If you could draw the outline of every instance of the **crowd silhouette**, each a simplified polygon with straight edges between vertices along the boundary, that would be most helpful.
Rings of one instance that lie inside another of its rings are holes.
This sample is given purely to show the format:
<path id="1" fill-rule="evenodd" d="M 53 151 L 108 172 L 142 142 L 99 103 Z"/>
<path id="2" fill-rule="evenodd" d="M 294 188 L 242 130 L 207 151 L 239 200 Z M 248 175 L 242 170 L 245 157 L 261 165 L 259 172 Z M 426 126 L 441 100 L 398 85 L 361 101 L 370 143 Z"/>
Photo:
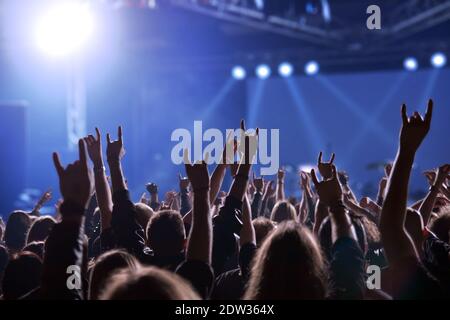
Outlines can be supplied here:
<path id="1" fill-rule="evenodd" d="M 61 197 L 54 217 L 40 215 L 40 207 L 52 197 L 47 191 L 32 212 L 14 211 L 0 227 L 0 293 L 3 300 L 41 300 L 45 299 L 94 300 L 186 300 L 209 299 L 218 300 L 427 299 L 450 298 L 450 165 L 446 164 L 425 173 L 430 188 L 425 198 L 408 207 L 408 186 L 415 155 L 431 127 L 433 103 L 430 99 L 424 117 L 417 112 L 408 117 L 405 104 L 401 108 L 401 125 L 397 152 L 394 162 L 385 166 L 385 175 L 381 177 L 377 199 L 362 197 L 359 201 L 348 184 L 349 176 L 334 165 L 335 154 L 329 161 L 323 161 L 320 151 L 315 169 L 298 174 L 301 199 L 286 196 L 284 186 L 285 172 L 280 168 L 274 182 L 251 172 L 256 150 L 247 146 L 257 145 L 258 131 L 249 133 L 243 120 L 240 128 L 246 133 L 239 139 L 228 137 L 222 156 L 224 160 L 239 154 L 240 162 L 223 161 L 215 166 L 211 175 L 205 162 L 185 163 L 185 176 L 178 176 L 179 190 L 168 191 L 161 202 L 157 182 L 145 186 L 147 191 L 136 203 L 131 199 L 121 162 L 125 154 L 125 144 L 121 126 L 116 141 L 106 134 L 106 160 L 102 152 L 103 137 L 100 131 L 79 140 L 79 160 L 64 166 L 57 152 L 52 155 L 59 182 Z M 373 273 L 367 271 L 370 265 L 380 269 L 380 279 L 367 280 Z M 224 192 L 222 185 L 227 173 L 233 178 L 230 189 Z"/>

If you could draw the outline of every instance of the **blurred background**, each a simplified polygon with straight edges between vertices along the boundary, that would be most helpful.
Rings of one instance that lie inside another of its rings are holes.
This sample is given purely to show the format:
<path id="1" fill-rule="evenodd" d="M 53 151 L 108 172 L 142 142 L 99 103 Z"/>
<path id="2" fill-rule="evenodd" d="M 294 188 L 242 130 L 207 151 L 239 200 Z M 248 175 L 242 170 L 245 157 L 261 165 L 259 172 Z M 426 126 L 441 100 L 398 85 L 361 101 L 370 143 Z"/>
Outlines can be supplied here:
<path id="1" fill-rule="evenodd" d="M 43 211 L 54 212 L 52 206 L 60 195 L 51 157 L 52 151 L 59 151 L 65 164 L 78 157 L 76 143 L 78 138 L 94 132 L 95 125 L 116 137 L 118 124 L 123 125 L 125 146 L 124 170 L 135 201 L 145 189 L 145 182 L 156 182 L 162 192 L 178 188 L 177 173 L 184 173 L 184 167 L 171 164 L 170 153 L 175 143 L 170 141 L 172 130 L 179 128 L 193 129 L 194 120 L 203 120 L 203 128 L 238 128 L 240 118 L 246 119 L 248 126 L 280 130 L 280 163 L 288 171 L 286 185 L 287 193 L 299 196 L 297 171 L 315 165 L 318 152 L 323 149 L 325 158 L 335 151 L 337 167 L 350 175 L 350 183 L 357 195 L 375 196 L 384 165 L 395 157 L 400 121 L 400 105 L 404 102 L 413 110 L 424 111 L 429 97 L 433 97 L 436 105 L 432 130 L 417 155 L 410 187 L 410 200 L 421 198 L 427 190 L 427 182 L 422 172 L 449 161 L 450 77 L 447 60 L 450 54 L 450 1 L 422 0 L 147 0 L 0 0 L 0 215 L 6 216 L 13 208 L 30 210 L 41 193 L 48 189 L 53 189 L 54 199 Z M 366 25 L 368 5 L 377 4 L 381 10 L 381 30 L 369 30 Z"/>

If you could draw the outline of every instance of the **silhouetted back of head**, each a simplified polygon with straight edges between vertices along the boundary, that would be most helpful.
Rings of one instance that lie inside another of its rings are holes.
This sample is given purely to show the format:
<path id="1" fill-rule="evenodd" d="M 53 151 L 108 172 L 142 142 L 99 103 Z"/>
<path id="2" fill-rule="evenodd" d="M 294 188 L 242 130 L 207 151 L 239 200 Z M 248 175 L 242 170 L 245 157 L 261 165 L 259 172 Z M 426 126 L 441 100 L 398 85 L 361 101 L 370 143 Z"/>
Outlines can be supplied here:
<path id="1" fill-rule="evenodd" d="M 186 235 L 182 217 L 177 211 L 169 210 L 163 210 L 165 211 L 160 211 L 154 214 L 147 225 L 146 234 L 148 243 L 155 253 L 162 256 L 173 256 L 179 254 L 184 248 Z"/>
<path id="2" fill-rule="evenodd" d="M 9 259 L 9 255 L 8 251 L 6 247 L 2 245 L 0 245 L 0 295 L 2 291 L 1 288 L 1 287 L 3 276 L 4 271 L 8 263 Z"/>
<path id="3" fill-rule="evenodd" d="M 325 299 L 327 292 L 326 269 L 324 260 L 318 244 L 312 233 L 305 227 L 300 224 L 293 221 L 289 221 L 281 224 L 275 229 L 263 243 L 254 259 L 250 278 L 247 290 L 245 294 L 245 299 L 256 300 L 274 299 L 278 300 L 307 299 Z"/>
<path id="4" fill-rule="evenodd" d="M 49 216 L 43 216 L 38 218 L 37 218 L 32 224 L 28 232 L 27 239 L 27 243 L 29 243 L 35 241 L 45 241 L 48 236 L 49 235 L 51 230 L 56 223 L 55 219 Z"/>
<path id="5" fill-rule="evenodd" d="M 6 225 L 4 237 L 5 243 L 8 248 L 11 252 L 17 252 L 23 249 L 26 243 L 27 234 L 31 224 L 31 220 L 28 214 L 22 211 L 13 211 L 9 217 Z"/>
<path id="6" fill-rule="evenodd" d="M 154 267 L 147 267 L 134 270 L 125 270 L 116 275 L 112 276 L 108 282 L 109 283 L 100 297 L 101 300 L 196 300 L 200 299 L 199 295 L 195 292 L 188 282 L 176 274 L 171 272 Z"/>
<path id="7" fill-rule="evenodd" d="M 149 221 L 154 214 L 154 212 L 152 208 L 145 204 L 141 203 L 136 203 L 135 206 L 136 215 L 136 219 L 140 226 L 144 229 L 145 229 Z"/>
<path id="8" fill-rule="evenodd" d="M 101 292 L 104 288 L 106 284 L 108 279 L 114 274 L 118 272 L 123 269 L 128 269 L 132 270 L 137 268 L 139 264 L 136 258 L 132 255 L 122 250 L 111 250 L 99 256 L 96 260 L 94 266 L 91 271 L 90 279 L 89 296 L 89 300 L 97 300 Z"/>
<path id="9" fill-rule="evenodd" d="M 450 243 L 450 212 L 447 212 L 442 214 L 431 223 L 430 229 L 439 239 L 447 243 Z"/>
<path id="10" fill-rule="evenodd" d="M 275 227 L 275 225 L 270 219 L 263 217 L 259 217 L 255 219 L 254 219 L 252 223 L 255 230 L 256 242 L 257 246 L 260 247 L 263 242 L 270 233 Z"/>
<path id="11" fill-rule="evenodd" d="M 290 202 L 286 201 L 278 201 L 273 208 L 271 212 L 271 220 L 276 222 L 278 223 L 289 220 L 293 220 L 296 221 L 296 212 L 295 208 Z"/>
<path id="12" fill-rule="evenodd" d="M 30 252 L 24 252 L 18 254 L 11 259 L 6 267 L 2 283 L 3 294 L 5 300 L 16 300 L 32 290 L 38 287 L 40 284 L 42 269 L 42 261 L 38 256 Z"/>
<path id="13" fill-rule="evenodd" d="M 322 222 L 321 226 L 320 226 L 318 235 L 320 243 L 322 249 L 327 258 L 330 259 L 332 254 L 332 249 L 333 245 L 332 238 L 331 221 L 329 217 L 326 217 Z M 365 254 L 368 248 L 367 239 L 363 223 L 357 217 L 350 215 L 351 220 L 354 227 L 358 242 L 361 249 Z"/>
<path id="14" fill-rule="evenodd" d="M 26 251 L 31 252 L 35 254 L 40 258 L 43 260 L 44 256 L 44 252 L 45 242 L 43 241 L 34 241 L 30 243 L 29 243 L 24 247 L 22 251 Z"/>

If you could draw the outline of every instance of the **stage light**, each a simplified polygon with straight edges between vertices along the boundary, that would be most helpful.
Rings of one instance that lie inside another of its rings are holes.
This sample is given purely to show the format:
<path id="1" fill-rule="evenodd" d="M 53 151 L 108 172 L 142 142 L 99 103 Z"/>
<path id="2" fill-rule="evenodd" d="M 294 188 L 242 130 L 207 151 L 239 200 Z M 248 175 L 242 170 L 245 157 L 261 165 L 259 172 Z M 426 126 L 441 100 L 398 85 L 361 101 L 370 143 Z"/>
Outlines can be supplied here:
<path id="1" fill-rule="evenodd" d="M 319 69 L 319 64 L 315 61 L 309 61 L 305 66 L 305 73 L 308 75 L 313 75 L 317 73 L 318 73 Z"/>
<path id="2" fill-rule="evenodd" d="M 406 70 L 410 71 L 414 71 L 418 69 L 418 62 L 416 58 L 412 57 L 409 57 L 405 59 L 403 65 Z"/>
<path id="3" fill-rule="evenodd" d="M 39 48 L 44 52 L 53 56 L 61 56 L 71 54 L 81 49 L 87 44 L 93 33 L 94 25 L 94 21 L 93 16 L 88 6 L 77 1 L 61 1 L 61 3 L 54 7 L 52 7 L 38 20 L 36 28 L 36 41 Z"/>
<path id="4" fill-rule="evenodd" d="M 288 77 L 292 75 L 293 71 L 293 65 L 287 62 L 283 62 L 285 63 L 281 63 L 278 68 L 278 73 L 279 71 L 280 76 L 284 77 Z"/>
<path id="5" fill-rule="evenodd" d="M 431 58 L 431 64 L 436 68 L 441 68 L 445 66 L 447 61 L 446 55 L 440 52 L 433 54 Z"/>
<path id="6" fill-rule="evenodd" d="M 246 76 L 246 72 L 244 68 L 240 66 L 234 66 L 232 70 L 232 76 L 237 80 L 243 80 Z"/>
<path id="7" fill-rule="evenodd" d="M 260 65 L 256 68 L 256 75 L 261 79 L 265 79 L 269 77 L 271 73 L 271 70 L 269 66 L 264 64 Z"/>

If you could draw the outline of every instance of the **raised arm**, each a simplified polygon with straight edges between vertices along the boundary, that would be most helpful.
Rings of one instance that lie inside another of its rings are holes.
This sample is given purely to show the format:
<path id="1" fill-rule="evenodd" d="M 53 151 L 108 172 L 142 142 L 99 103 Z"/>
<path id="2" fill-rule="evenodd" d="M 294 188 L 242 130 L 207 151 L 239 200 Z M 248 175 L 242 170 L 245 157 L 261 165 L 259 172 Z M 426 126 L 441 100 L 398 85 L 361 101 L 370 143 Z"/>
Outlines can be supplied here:
<path id="1" fill-rule="evenodd" d="M 381 211 L 380 226 L 381 235 L 387 258 L 390 264 L 394 263 L 406 257 L 414 257 L 418 259 L 417 252 L 411 239 L 405 230 L 404 225 L 406 212 L 408 189 L 410 174 L 416 152 L 429 130 L 431 122 L 433 105 L 432 100 L 430 99 L 424 120 L 417 111 L 409 119 L 406 112 L 406 106 L 404 103 L 401 110 L 402 118 L 402 127 L 400 133 L 399 146 L 396 158 L 389 178 L 386 195 Z"/>
<path id="2" fill-rule="evenodd" d="M 259 215 L 262 201 L 263 193 L 265 182 L 263 178 L 264 177 L 259 177 L 258 179 L 253 171 L 253 183 L 255 187 L 255 191 L 252 202 L 251 203 L 251 215 L 253 219 L 258 217 Z"/>
<path id="3" fill-rule="evenodd" d="M 190 165 L 192 164 L 185 162 L 186 172 L 193 189 L 194 197 L 192 215 L 192 221 L 191 228 L 186 255 L 187 260 L 192 260 L 201 261 L 207 264 L 211 265 L 212 241 L 212 226 L 210 210 L 210 203 L 209 199 L 210 191 L 210 179 L 206 163 Z"/>
<path id="4" fill-rule="evenodd" d="M 84 139 L 87 146 L 87 150 L 94 167 L 95 187 L 97 202 L 100 210 L 101 222 L 101 230 L 105 230 L 111 226 L 111 219 L 113 206 L 111 190 L 106 177 L 102 152 L 101 137 L 99 129 L 95 127 L 96 133 L 96 139 L 94 136 L 90 135 Z"/>
<path id="5" fill-rule="evenodd" d="M 244 143 L 245 149 L 241 158 L 241 161 L 239 165 L 230 190 L 229 194 L 240 201 L 244 201 L 244 196 L 247 191 L 249 176 L 253 159 L 256 153 L 257 140 L 258 134 L 258 129 L 256 135 L 252 135 L 244 134 L 246 132 L 244 119 L 241 122 L 241 129 L 243 132 L 245 141 Z"/>
<path id="6" fill-rule="evenodd" d="M 59 179 L 60 191 L 63 198 L 63 202 L 60 207 L 61 217 L 61 222 L 57 223 L 52 229 L 49 236 L 46 241 L 46 248 L 44 258 L 44 264 L 41 287 L 43 298 L 48 299 L 83 299 L 83 281 L 81 280 L 82 262 L 84 251 L 83 244 L 84 232 L 83 228 L 84 222 L 84 214 L 90 199 L 93 187 L 93 182 L 92 173 L 88 166 L 84 141 L 80 138 L 79 143 L 79 159 L 65 168 L 61 164 L 58 153 L 53 153 L 53 160 Z M 69 281 L 67 272 L 69 267 L 74 275 L 73 281 Z"/>
<path id="7" fill-rule="evenodd" d="M 113 193 L 123 190 L 127 190 L 127 189 L 121 165 L 121 160 L 125 154 L 125 150 L 123 146 L 122 128 L 123 127 L 119 126 L 118 131 L 118 140 L 112 142 L 109 133 L 107 135 L 107 159 L 109 166 L 110 170 Z"/>
<path id="8" fill-rule="evenodd" d="M 343 198 L 342 189 L 338 179 L 336 167 L 331 164 L 331 178 L 319 182 L 313 169 L 311 173 L 312 180 L 319 196 L 320 202 L 327 206 L 330 212 L 332 247 L 332 256 L 329 263 L 329 273 L 331 292 L 332 298 L 345 299 L 362 299 L 366 287 L 364 279 L 366 275 L 364 271 L 365 261 L 363 253 L 358 243 L 356 233 L 352 222 L 343 203 Z"/>
<path id="9" fill-rule="evenodd" d="M 230 133 L 223 150 L 221 161 L 217 165 L 211 176 L 210 206 L 214 203 L 220 190 L 222 186 L 228 164 L 232 164 L 234 159 L 234 155 L 236 151 L 237 146 L 237 142 Z"/>
<path id="10" fill-rule="evenodd" d="M 248 198 L 248 196 L 245 196 L 243 204 L 242 221 L 243 223 L 240 235 L 240 245 L 241 247 L 246 244 L 251 243 L 255 245 L 256 245 L 256 239 L 255 230 L 252 223 L 252 218 L 250 202 Z"/>
<path id="11" fill-rule="evenodd" d="M 277 183 L 276 187 L 277 191 L 277 201 L 280 201 L 285 199 L 285 186 L 284 182 L 285 176 L 285 172 L 284 170 L 280 168 L 278 171 L 277 176 Z"/>
<path id="12" fill-rule="evenodd" d="M 114 235 L 115 247 L 123 248 L 139 257 L 143 254 L 143 250 L 145 246 L 143 236 L 144 238 L 143 230 L 136 220 L 136 213 L 134 204 L 130 199 L 128 190 L 122 169 L 121 161 L 125 153 L 122 134 L 122 127 L 118 128 L 118 140 L 112 142 L 108 133 L 107 136 L 107 158 L 110 170 L 113 193 L 113 210 L 112 214 L 111 225 Z M 103 247 L 103 239 L 102 244 Z"/>
<path id="13" fill-rule="evenodd" d="M 314 220 L 314 224 L 313 231 L 317 234 L 319 229 L 322 222 L 329 214 L 329 206 L 321 200 L 320 195 L 316 204 L 315 211 Z M 333 177 L 333 165 L 335 154 L 333 153 L 329 162 L 322 162 L 322 152 L 320 152 L 318 158 L 317 165 L 319 172 L 325 181 Z"/>
<path id="14" fill-rule="evenodd" d="M 337 171 L 335 166 L 331 164 L 331 178 L 319 182 L 316 176 L 314 169 L 312 169 L 311 174 L 312 180 L 318 193 L 320 202 L 329 209 L 332 229 L 332 241 L 335 242 L 340 238 L 345 237 L 357 240 L 354 228 L 349 216 L 348 216 L 346 208 L 343 202 L 343 198 L 342 189 L 337 176 Z"/>

